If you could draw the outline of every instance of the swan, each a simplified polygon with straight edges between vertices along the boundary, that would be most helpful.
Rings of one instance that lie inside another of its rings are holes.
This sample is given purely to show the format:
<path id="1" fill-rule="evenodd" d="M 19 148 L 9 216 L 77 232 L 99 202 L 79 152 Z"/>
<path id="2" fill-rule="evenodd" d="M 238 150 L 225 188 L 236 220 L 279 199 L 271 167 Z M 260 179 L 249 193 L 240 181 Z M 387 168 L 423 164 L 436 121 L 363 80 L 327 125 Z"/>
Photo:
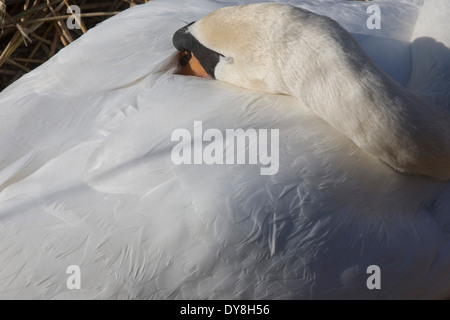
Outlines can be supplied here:
<path id="1" fill-rule="evenodd" d="M 196 40 L 213 46 L 196 25 L 206 15 L 225 6 L 223 2 L 204 0 L 153 1 L 130 9 L 95 27 L 43 65 L 19 79 L 0 94 L 0 298 L 7 299 L 331 299 L 433 299 L 450 297 L 450 184 L 437 172 L 396 169 L 379 151 L 366 150 L 352 132 L 343 132 L 331 121 L 313 109 L 314 105 L 303 96 L 264 87 L 242 88 L 229 78 L 217 81 L 178 74 L 180 55 L 172 43 L 173 35 L 191 21 Z M 304 0 L 299 6 L 320 15 L 330 16 L 351 33 L 378 66 L 430 106 L 430 112 L 445 113 L 448 94 L 448 34 L 434 25 L 444 26 L 450 9 L 447 1 L 381 1 L 382 27 L 379 31 L 366 29 L 367 3 Z M 175 164 L 170 157 L 176 143 L 170 138 L 177 129 L 188 130 L 194 139 L 198 121 L 202 123 L 204 133 L 208 128 L 224 133 L 231 129 L 279 130 L 278 173 L 261 176 L 259 164 Z M 382 288 L 369 288 L 372 266 L 379 267 Z M 79 271 L 79 287 L 68 287 L 74 269 Z M 371 69 L 385 81 L 386 75 L 371 63 Z M 258 1 L 232 1 L 227 6 L 247 4 Z M 243 70 L 229 73 L 240 79 Z M 298 5 L 297 1 L 285 0 L 285 4 Z M 390 79 L 390 85 L 406 93 Z M 274 76 L 287 74 L 284 68 Z"/>
<path id="2" fill-rule="evenodd" d="M 174 34 L 174 45 L 181 51 L 188 51 L 205 72 L 201 73 L 245 88 L 295 96 L 308 106 L 318 115 L 361 147 L 399 171 L 409 173 L 426 175 L 443 180 L 450 179 L 450 120 L 449 115 L 406 90 L 378 68 L 364 52 L 352 37 L 332 19 L 293 6 L 271 3 L 221 8 L 196 22 L 181 29 Z"/>

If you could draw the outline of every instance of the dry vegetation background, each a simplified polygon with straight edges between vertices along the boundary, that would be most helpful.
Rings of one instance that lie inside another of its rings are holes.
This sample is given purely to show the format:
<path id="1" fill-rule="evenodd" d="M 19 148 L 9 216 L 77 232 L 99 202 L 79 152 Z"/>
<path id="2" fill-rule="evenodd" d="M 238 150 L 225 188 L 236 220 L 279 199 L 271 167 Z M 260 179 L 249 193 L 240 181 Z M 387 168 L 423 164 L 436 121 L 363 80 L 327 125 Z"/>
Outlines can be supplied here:
<path id="1" fill-rule="evenodd" d="M 88 30 L 100 22 L 132 6 L 145 3 L 150 0 L 95 0 L 91 1 L 57 0 L 0 0 L 0 91 L 26 73 L 30 71 L 49 59 L 61 49 L 69 44 Z M 67 13 L 69 5 L 77 5 L 81 10 L 81 29 L 69 29 L 66 24 L 67 20 L 71 15 Z"/>

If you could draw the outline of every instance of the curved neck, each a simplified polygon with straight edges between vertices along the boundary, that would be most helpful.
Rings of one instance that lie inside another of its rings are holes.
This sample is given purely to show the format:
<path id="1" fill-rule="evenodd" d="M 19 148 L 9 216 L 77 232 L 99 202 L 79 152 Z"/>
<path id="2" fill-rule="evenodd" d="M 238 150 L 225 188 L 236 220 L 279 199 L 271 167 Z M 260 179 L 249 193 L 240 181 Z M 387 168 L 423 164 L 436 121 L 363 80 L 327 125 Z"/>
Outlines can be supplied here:
<path id="1" fill-rule="evenodd" d="M 445 123 L 445 117 L 424 100 L 414 95 L 399 85 L 378 67 L 352 39 L 345 45 L 346 49 L 333 52 L 315 52 L 317 64 L 299 66 L 302 71 L 291 71 L 286 80 L 290 85 L 290 94 L 305 102 L 311 110 L 353 141 L 361 148 L 369 152 L 399 171 L 411 173 L 428 175 L 441 179 L 450 179 L 450 129 Z"/>
<path id="2" fill-rule="evenodd" d="M 393 133 L 399 129 L 399 125 L 404 126 L 408 123 L 401 124 L 405 114 L 409 114 L 408 118 L 416 118 L 422 109 L 429 109 L 424 100 L 419 99 L 398 84 L 372 62 L 368 56 L 356 60 L 354 55 L 331 63 L 324 63 L 319 71 L 313 65 L 310 72 L 303 70 L 310 76 L 291 81 L 291 90 L 290 94 L 305 102 L 309 108 L 339 131 L 351 138 L 355 143 L 371 152 L 375 152 L 375 146 L 369 146 L 373 135 L 380 135 L 384 129 L 386 134 Z"/>

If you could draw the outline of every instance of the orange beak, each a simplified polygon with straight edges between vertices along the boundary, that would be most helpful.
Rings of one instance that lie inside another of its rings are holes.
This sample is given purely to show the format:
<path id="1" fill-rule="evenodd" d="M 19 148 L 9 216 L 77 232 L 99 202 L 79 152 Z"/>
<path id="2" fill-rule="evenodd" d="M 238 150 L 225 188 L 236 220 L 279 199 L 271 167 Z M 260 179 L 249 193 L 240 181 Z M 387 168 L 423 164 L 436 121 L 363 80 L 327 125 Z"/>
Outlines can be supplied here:
<path id="1" fill-rule="evenodd" d="M 181 68 L 180 69 L 176 74 L 186 75 L 190 75 L 200 77 L 207 78 L 211 78 L 204 69 L 198 60 L 192 52 L 187 51 L 183 51 L 179 53 L 179 61 L 185 60 L 184 61 L 184 63 L 180 63 Z M 189 61 L 186 63 L 187 59 Z M 190 54 L 190 58 L 189 60 L 189 56 Z"/>

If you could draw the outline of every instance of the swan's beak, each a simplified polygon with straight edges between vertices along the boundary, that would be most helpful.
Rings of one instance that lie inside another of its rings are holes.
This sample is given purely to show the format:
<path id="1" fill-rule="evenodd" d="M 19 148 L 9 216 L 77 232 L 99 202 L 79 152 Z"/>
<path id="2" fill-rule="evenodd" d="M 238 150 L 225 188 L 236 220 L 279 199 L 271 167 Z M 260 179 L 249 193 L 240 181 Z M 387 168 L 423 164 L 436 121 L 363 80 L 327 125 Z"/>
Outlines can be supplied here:
<path id="1" fill-rule="evenodd" d="M 207 73 L 201 64 L 192 52 L 185 50 L 187 51 L 180 52 L 179 55 L 179 59 L 180 69 L 175 73 L 185 75 L 189 75 L 206 78 L 211 78 Z"/>
<path id="2" fill-rule="evenodd" d="M 194 37 L 190 32 L 190 26 L 196 22 L 193 22 L 178 30 L 174 35 L 172 40 L 175 47 L 179 52 L 179 56 L 180 70 L 176 73 L 186 75 L 190 75 L 207 78 L 215 79 L 215 69 L 222 55 L 221 54 L 210 49 Z"/>

